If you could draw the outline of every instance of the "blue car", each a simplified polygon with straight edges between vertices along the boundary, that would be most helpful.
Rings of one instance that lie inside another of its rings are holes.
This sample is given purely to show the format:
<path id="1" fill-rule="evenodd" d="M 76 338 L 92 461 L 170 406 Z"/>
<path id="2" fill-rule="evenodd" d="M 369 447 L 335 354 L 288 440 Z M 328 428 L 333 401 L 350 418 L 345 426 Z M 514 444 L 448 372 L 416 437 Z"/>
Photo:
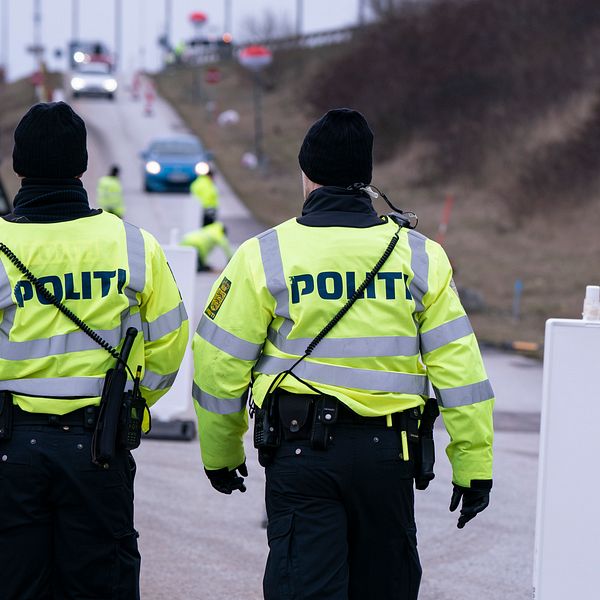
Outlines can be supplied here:
<path id="1" fill-rule="evenodd" d="M 155 139 L 151 142 L 146 150 L 140 155 L 143 160 L 143 187 L 146 192 L 167 192 L 172 191 L 189 192 L 190 185 L 198 175 L 206 174 L 210 170 L 209 162 L 211 155 L 204 148 L 198 138 L 192 135 L 178 135 Z"/>

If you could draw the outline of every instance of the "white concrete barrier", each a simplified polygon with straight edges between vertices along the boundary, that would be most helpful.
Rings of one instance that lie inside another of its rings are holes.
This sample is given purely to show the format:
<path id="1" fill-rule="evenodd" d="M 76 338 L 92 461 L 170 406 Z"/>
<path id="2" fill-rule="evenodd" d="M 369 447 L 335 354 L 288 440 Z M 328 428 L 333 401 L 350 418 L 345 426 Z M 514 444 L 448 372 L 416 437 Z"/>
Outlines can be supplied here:
<path id="1" fill-rule="evenodd" d="M 598 462 L 600 454 L 600 436 L 598 432 L 600 420 L 600 320 L 551 319 L 546 323 L 539 465 L 534 566 L 533 599 L 538 600 L 563 600 L 567 598 L 580 599 L 598 597 L 598 574 L 600 567 L 600 527 Z"/>
<path id="2" fill-rule="evenodd" d="M 193 362 L 190 344 L 189 344 L 175 382 L 171 389 L 151 410 L 153 418 L 162 421 L 169 421 L 176 417 L 183 419 L 193 417 L 192 400 Z M 171 244 L 162 247 L 179 288 L 190 321 L 190 343 L 194 331 L 196 262 L 196 252 L 193 248 L 174 245 L 176 234 L 173 234 Z"/>

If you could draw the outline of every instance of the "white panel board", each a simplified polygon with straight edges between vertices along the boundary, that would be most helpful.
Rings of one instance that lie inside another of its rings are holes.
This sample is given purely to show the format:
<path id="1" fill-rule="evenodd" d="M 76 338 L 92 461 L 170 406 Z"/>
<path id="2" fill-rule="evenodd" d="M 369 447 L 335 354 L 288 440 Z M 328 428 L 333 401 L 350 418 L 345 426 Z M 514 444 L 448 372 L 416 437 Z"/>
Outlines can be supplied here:
<path id="1" fill-rule="evenodd" d="M 534 566 L 534 588 L 533 597 L 537 600 L 558 600 L 600 597 L 598 578 L 600 571 L 600 472 L 598 465 L 600 458 L 600 322 L 559 319 L 552 319 L 546 322 L 543 387 Z"/>
<path id="2" fill-rule="evenodd" d="M 172 388 L 151 409 L 153 418 L 163 421 L 168 421 L 176 417 L 193 416 L 192 403 L 193 364 L 190 344 L 188 341 L 188 346 L 178 374 Z M 162 246 L 179 288 L 190 322 L 190 342 L 193 335 L 193 323 L 195 307 L 196 252 L 193 248 L 173 245 Z"/>

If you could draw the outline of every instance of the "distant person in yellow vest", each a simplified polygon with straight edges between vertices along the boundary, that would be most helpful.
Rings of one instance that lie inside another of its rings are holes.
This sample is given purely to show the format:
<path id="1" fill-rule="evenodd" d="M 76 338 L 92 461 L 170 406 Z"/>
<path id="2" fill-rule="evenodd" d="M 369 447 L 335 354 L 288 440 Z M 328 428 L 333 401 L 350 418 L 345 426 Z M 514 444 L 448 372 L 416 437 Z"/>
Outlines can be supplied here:
<path id="1" fill-rule="evenodd" d="M 232 258 L 233 252 L 226 234 L 226 229 L 221 222 L 215 221 L 215 222 L 193 231 L 186 234 L 181 241 L 181 245 L 190 246 L 196 249 L 198 258 L 197 263 L 197 271 L 209 271 L 210 267 L 206 265 L 206 260 L 215 247 L 219 246 L 223 251 L 228 262 Z"/>
<path id="2" fill-rule="evenodd" d="M 186 48 L 186 43 L 184 40 L 180 40 L 175 46 L 173 50 L 174 59 L 176 64 L 181 64 L 183 61 L 184 55 Z"/>
<path id="3" fill-rule="evenodd" d="M 213 173 L 209 166 L 206 173 L 198 176 L 191 185 L 190 190 L 191 192 L 201 204 L 203 210 L 202 225 L 203 227 L 214 223 L 217 219 L 217 214 L 219 206 L 219 194 L 213 179 Z"/>
<path id="4" fill-rule="evenodd" d="M 114 164 L 110 170 L 109 175 L 104 176 L 99 179 L 97 189 L 97 201 L 100 208 L 121 218 L 123 218 L 125 211 L 123 199 L 122 185 L 119 179 L 120 168 Z"/>

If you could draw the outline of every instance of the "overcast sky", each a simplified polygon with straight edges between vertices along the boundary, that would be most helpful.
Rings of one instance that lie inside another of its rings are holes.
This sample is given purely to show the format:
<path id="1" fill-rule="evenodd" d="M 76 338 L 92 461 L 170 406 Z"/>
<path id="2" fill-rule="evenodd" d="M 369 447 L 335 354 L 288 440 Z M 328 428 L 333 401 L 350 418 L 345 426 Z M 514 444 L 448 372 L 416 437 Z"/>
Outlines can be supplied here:
<path id="1" fill-rule="evenodd" d="M 265 21 L 265 13 L 271 11 L 280 23 L 287 23 L 293 32 L 296 25 L 296 7 L 302 5 L 302 28 L 305 33 L 342 27 L 357 23 L 360 0 L 172 0 L 172 42 L 192 37 L 195 33 L 188 19 L 193 11 L 203 11 L 208 17 L 204 32 L 211 35 L 220 35 L 224 32 L 225 8 L 228 1 L 231 8 L 231 27 L 234 40 L 240 41 L 247 37 L 246 23 L 249 17 L 261 22 Z M 74 4 L 78 5 L 79 38 L 83 40 L 102 40 L 113 49 L 115 45 L 115 6 L 119 0 L 40 0 L 42 12 L 41 42 L 46 49 L 46 60 L 53 69 L 65 67 L 65 59 L 59 60 L 54 57 L 54 49 L 65 49 L 73 29 Z M 161 53 L 156 41 L 164 31 L 166 0 L 120 0 L 122 8 L 122 68 L 128 71 L 138 68 L 156 69 L 160 66 Z M 0 0 L 0 63 L 5 63 L 8 54 L 8 75 L 11 80 L 31 73 L 34 66 L 34 57 L 26 52 L 26 47 L 33 42 L 33 26 L 34 0 Z"/>

